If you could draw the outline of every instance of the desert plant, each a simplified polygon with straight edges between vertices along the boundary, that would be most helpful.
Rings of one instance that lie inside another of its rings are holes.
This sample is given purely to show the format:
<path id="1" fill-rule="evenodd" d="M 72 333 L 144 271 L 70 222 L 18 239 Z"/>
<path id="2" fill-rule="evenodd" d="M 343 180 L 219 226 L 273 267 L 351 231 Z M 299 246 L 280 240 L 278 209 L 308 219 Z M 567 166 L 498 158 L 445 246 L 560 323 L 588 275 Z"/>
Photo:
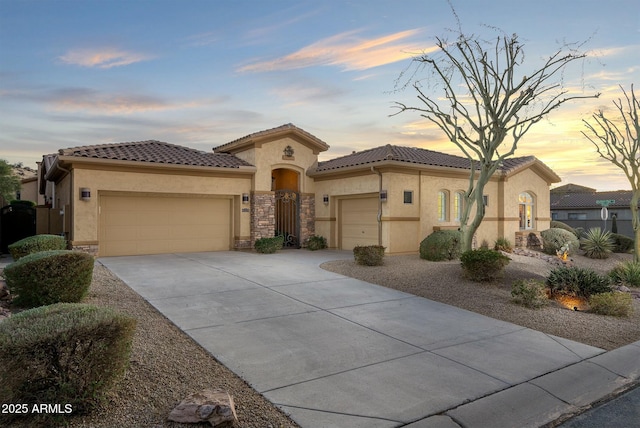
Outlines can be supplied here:
<path id="1" fill-rule="evenodd" d="M 620 263 L 613 268 L 609 273 L 612 283 L 629 287 L 640 288 L 640 262 L 629 261 Z"/>
<path id="2" fill-rule="evenodd" d="M 588 300 L 591 312 L 603 315 L 608 315 L 620 317 L 628 317 L 633 311 L 632 296 L 628 293 L 613 291 L 592 295 Z"/>
<path id="3" fill-rule="evenodd" d="M 552 228 L 540 232 L 543 240 L 543 249 L 545 253 L 555 255 L 563 246 L 567 245 L 569 255 L 574 254 L 579 248 L 579 242 L 576 236 L 572 233 L 566 230 L 557 228 Z"/>
<path id="4" fill-rule="evenodd" d="M 584 228 L 582 227 L 576 227 L 575 229 L 574 227 L 575 234 L 578 239 L 584 238 L 586 236 L 586 232 Z"/>
<path id="5" fill-rule="evenodd" d="M 494 246 L 494 250 L 498 251 L 502 251 L 510 253 L 514 250 L 513 249 L 511 243 L 508 239 L 503 237 L 500 237 L 495 241 Z"/>
<path id="6" fill-rule="evenodd" d="M 615 246 L 613 250 L 616 253 L 629 253 L 634 247 L 634 240 L 624 235 L 613 233 L 610 235 L 614 242 Z"/>
<path id="7" fill-rule="evenodd" d="M 512 301 L 517 304 L 530 308 L 535 309 L 545 306 L 548 302 L 547 288 L 545 283 L 543 281 L 532 279 L 524 279 L 513 282 L 511 291 Z"/>
<path id="8" fill-rule="evenodd" d="M 460 257 L 460 248 L 461 236 L 459 231 L 449 230 L 439 230 L 432 233 L 420 242 L 419 250 L 421 258 L 432 261 L 452 260 Z"/>
<path id="9" fill-rule="evenodd" d="M 30 307 L 46 305 L 61 302 L 80 302 L 88 291 L 92 278 L 94 260 L 92 256 L 84 252 L 65 250 L 53 250 L 30 254 L 13 263 L 9 264 L 4 270 L 4 275 L 9 289 L 14 296 L 14 303 L 20 306 Z"/>
<path id="10" fill-rule="evenodd" d="M 615 245 L 610 232 L 606 231 L 602 231 L 599 227 L 596 228 L 592 228 L 587 231 L 585 237 L 580 239 L 581 247 L 585 252 L 585 256 L 594 259 L 607 259 L 612 252 Z"/>
<path id="11" fill-rule="evenodd" d="M 74 414 L 90 410 L 105 397 L 105 393 L 121 379 L 127 367 L 136 323 L 135 319 L 117 313 L 107 308 L 82 304 L 60 303 L 20 312 L 0 323 L 0 365 L 3 369 L 0 373 L 0 403 L 59 403 L 70 406 Z M 1 414 L 7 424 L 11 415 Z"/>
<path id="12" fill-rule="evenodd" d="M 50 235 L 44 234 L 42 235 L 37 235 L 28 237 L 15 242 L 9 245 L 8 248 L 13 259 L 16 261 L 23 257 L 36 252 L 52 250 L 63 250 L 67 249 L 67 243 L 64 237 L 57 235 Z"/>
<path id="13" fill-rule="evenodd" d="M 547 283 L 553 295 L 569 295 L 587 298 L 592 295 L 611 291 L 611 285 L 608 277 L 600 275 L 592 269 L 586 269 L 573 266 L 563 266 L 552 270 L 547 278 Z"/>
<path id="14" fill-rule="evenodd" d="M 312 251 L 323 249 L 327 248 L 327 242 L 325 238 L 321 236 L 311 235 L 306 241 L 306 248 Z"/>
<path id="15" fill-rule="evenodd" d="M 550 228 L 557 228 L 565 230 L 570 232 L 579 237 L 579 236 L 574 228 L 563 222 L 555 220 L 550 221 Z"/>
<path id="16" fill-rule="evenodd" d="M 491 281 L 501 276 L 504 269 L 510 261 L 508 257 L 497 251 L 485 249 L 479 249 L 464 252 L 460 258 L 464 276 L 469 279 L 479 282 L 484 282 Z"/>
<path id="17" fill-rule="evenodd" d="M 385 251 L 385 247 L 376 245 L 372 245 L 370 246 L 358 246 L 354 247 L 353 251 L 355 260 L 357 264 L 369 266 L 376 266 L 383 265 L 383 260 Z"/>
<path id="18" fill-rule="evenodd" d="M 257 252 L 265 254 L 275 253 L 278 250 L 282 248 L 284 241 L 284 236 L 280 235 L 273 237 L 268 238 L 266 237 L 260 238 L 256 240 L 254 245 Z"/>

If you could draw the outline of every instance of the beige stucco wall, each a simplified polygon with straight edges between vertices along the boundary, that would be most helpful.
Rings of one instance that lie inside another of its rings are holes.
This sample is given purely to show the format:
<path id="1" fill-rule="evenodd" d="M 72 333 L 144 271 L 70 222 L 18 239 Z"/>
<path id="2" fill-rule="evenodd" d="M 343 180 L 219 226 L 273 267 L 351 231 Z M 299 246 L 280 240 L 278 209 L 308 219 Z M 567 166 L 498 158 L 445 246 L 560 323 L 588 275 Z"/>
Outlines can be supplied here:
<path id="1" fill-rule="evenodd" d="M 256 166 L 257 170 L 254 179 L 254 186 L 252 190 L 257 191 L 271 191 L 271 170 L 279 168 L 286 168 L 291 169 L 299 173 L 300 180 L 299 185 L 299 191 L 303 193 L 314 193 L 314 181 L 310 177 L 306 176 L 306 170 L 312 166 L 317 160 L 317 155 L 313 153 L 312 149 L 290 137 L 286 137 L 273 141 L 267 142 L 237 153 L 236 156 Z M 285 157 L 283 152 L 286 146 L 290 146 L 294 151 L 294 155 L 290 158 Z"/>
<path id="2" fill-rule="evenodd" d="M 82 221 L 75 221 L 71 238 L 75 242 L 97 242 L 98 238 L 99 212 L 100 194 L 107 192 L 136 192 L 163 195 L 217 195 L 234 198 L 233 211 L 234 227 L 233 234 L 237 237 L 248 237 L 250 233 L 249 212 L 242 212 L 241 195 L 251 191 L 251 175 L 214 176 L 210 174 L 190 174 L 185 172 L 165 171 L 161 173 L 142 170 L 127 170 L 123 169 L 109 170 L 78 166 L 73 169 L 74 182 L 73 189 L 73 214 L 75 219 L 82 219 Z M 85 187 L 91 189 L 91 201 L 80 201 L 79 189 Z"/>

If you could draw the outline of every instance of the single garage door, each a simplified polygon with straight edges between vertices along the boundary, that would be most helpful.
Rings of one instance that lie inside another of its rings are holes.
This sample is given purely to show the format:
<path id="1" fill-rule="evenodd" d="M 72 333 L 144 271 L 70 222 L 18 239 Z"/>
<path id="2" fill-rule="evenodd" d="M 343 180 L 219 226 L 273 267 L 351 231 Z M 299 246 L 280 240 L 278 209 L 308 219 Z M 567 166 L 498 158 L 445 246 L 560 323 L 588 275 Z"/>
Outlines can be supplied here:
<path id="1" fill-rule="evenodd" d="M 100 256 L 134 255 L 167 253 L 229 250 L 231 243 L 231 199 L 215 198 L 198 198 L 122 195 L 101 195 L 100 200 L 100 243 L 99 250 Z"/>
<path id="2" fill-rule="evenodd" d="M 341 249 L 346 250 L 352 250 L 355 246 L 374 245 L 378 245 L 378 224 L 377 222 L 378 198 L 368 198 L 346 199 L 340 201 L 340 223 Z"/>

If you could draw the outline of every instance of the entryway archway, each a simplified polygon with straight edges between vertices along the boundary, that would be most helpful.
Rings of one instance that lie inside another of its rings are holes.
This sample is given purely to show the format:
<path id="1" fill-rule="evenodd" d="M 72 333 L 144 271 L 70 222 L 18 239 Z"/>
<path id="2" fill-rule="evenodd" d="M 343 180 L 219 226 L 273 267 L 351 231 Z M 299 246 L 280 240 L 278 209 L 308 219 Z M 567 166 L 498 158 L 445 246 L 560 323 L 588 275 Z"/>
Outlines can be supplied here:
<path id="1" fill-rule="evenodd" d="M 272 189 L 275 193 L 275 236 L 284 236 L 284 248 L 300 248 L 300 203 L 299 186 L 300 174 L 293 170 L 284 168 L 272 169 Z"/>

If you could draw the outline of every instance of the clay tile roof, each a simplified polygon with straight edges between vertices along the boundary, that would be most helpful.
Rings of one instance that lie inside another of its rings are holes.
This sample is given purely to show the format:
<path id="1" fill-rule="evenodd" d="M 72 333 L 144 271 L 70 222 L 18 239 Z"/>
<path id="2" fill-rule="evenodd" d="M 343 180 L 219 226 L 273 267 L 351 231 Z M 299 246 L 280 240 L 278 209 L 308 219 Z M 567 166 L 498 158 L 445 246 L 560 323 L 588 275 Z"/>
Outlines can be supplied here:
<path id="1" fill-rule="evenodd" d="M 616 191 L 607 191 L 597 192 L 593 191 L 571 192 L 551 192 L 550 197 L 550 209 L 588 208 L 602 208 L 596 201 L 599 200 L 613 200 L 616 202 L 609 207 L 629 207 L 630 205 L 633 191 L 628 190 L 620 190 Z"/>
<path id="2" fill-rule="evenodd" d="M 77 157 L 129 161 L 150 163 L 197 166 L 212 167 L 235 168 L 242 166 L 251 166 L 251 164 L 232 155 L 221 153 L 209 153 L 182 146 L 152 140 L 148 141 L 118 143 L 99 145 L 83 146 L 64 149 L 59 149 L 59 155 Z"/>
<path id="3" fill-rule="evenodd" d="M 217 153 L 223 152 L 228 149 L 242 143 L 257 139 L 261 137 L 267 137 L 271 135 L 276 135 L 282 132 L 290 131 L 294 131 L 304 136 L 308 139 L 312 141 L 323 150 L 327 150 L 329 148 L 328 144 L 312 134 L 290 123 L 288 123 L 277 127 L 252 133 L 242 137 L 221 145 L 217 146 L 212 149 Z"/>
<path id="4" fill-rule="evenodd" d="M 464 169 L 470 169 L 470 165 L 469 160 L 465 157 L 451 155 L 421 148 L 399 146 L 387 145 L 366 150 L 319 163 L 315 171 L 317 172 L 333 170 L 349 167 L 372 164 L 390 160 L 408 163 Z M 535 161 L 535 157 L 531 156 L 526 157 L 512 158 L 505 160 L 504 165 L 499 169 L 504 173 L 508 172 Z"/>

